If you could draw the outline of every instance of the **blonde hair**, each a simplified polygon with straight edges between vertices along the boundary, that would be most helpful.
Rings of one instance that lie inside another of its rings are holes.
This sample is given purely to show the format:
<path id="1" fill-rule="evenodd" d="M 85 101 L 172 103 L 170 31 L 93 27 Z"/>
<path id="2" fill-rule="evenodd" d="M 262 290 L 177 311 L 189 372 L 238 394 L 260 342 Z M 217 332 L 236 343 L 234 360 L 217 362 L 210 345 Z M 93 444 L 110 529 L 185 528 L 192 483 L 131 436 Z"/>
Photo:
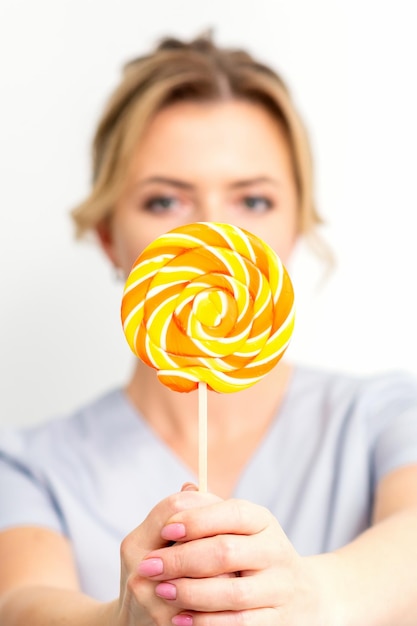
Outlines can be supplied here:
<path id="1" fill-rule="evenodd" d="M 121 81 L 109 99 L 95 133 L 92 149 L 92 167 L 93 173 L 92 188 L 88 197 L 72 211 L 78 237 L 110 218 L 125 181 L 127 169 L 141 136 L 154 115 L 163 108 L 178 101 L 221 101 L 233 99 L 241 99 L 258 103 L 269 110 L 285 130 L 292 157 L 295 178 L 298 192 L 300 233 L 314 235 L 316 227 L 323 222 L 314 204 L 312 159 L 308 137 L 303 123 L 293 103 L 289 91 L 281 77 L 269 67 L 257 61 L 247 52 L 237 49 L 220 48 L 213 43 L 210 35 L 203 35 L 187 43 L 173 38 L 164 39 L 151 54 L 130 61 L 124 67 Z"/>

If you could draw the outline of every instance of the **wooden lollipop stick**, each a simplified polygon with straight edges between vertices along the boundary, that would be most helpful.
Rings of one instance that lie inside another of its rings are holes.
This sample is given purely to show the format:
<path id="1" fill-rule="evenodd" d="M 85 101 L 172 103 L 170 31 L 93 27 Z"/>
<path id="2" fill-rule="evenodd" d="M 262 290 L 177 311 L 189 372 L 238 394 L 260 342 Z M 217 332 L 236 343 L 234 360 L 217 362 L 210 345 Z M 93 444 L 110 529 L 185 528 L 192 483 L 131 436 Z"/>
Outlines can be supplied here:
<path id="1" fill-rule="evenodd" d="M 198 448 L 198 469 L 199 491 L 203 492 L 207 492 L 208 488 L 207 481 L 207 384 L 203 382 L 198 383 L 198 437 L 199 443 Z"/>

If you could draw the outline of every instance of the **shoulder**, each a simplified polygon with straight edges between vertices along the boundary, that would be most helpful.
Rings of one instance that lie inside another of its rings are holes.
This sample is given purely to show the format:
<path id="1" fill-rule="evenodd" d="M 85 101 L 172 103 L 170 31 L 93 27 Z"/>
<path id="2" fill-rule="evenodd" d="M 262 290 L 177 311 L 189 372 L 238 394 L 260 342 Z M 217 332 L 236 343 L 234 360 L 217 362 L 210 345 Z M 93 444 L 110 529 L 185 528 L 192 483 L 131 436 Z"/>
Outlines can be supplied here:
<path id="1" fill-rule="evenodd" d="M 391 371 L 369 375 L 356 376 L 348 373 L 319 370 L 301 367 L 294 372 L 293 393 L 295 411 L 305 417 L 304 424 L 310 421 L 310 428 L 320 432 L 322 437 L 329 433 L 345 442 L 355 441 L 355 446 L 364 446 L 375 454 L 375 458 L 380 459 L 384 458 L 384 468 L 388 470 L 388 463 L 385 459 L 392 459 L 392 464 L 402 462 L 417 462 L 417 380 L 415 376 L 403 371 Z"/>
<path id="2" fill-rule="evenodd" d="M 362 436 L 369 440 L 375 440 L 381 432 L 389 428 L 409 430 L 417 428 L 417 380 L 413 375 L 402 371 L 394 371 L 364 375 L 355 375 L 343 372 L 317 369 L 302 366 L 295 369 L 290 395 L 289 405 L 292 414 L 298 415 L 305 425 L 308 418 L 311 429 L 323 431 L 331 428 L 340 431 L 353 428 L 362 432 Z"/>
<path id="3" fill-rule="evenodd" d="M 66 416 L 58 416 L 31 427 L 15 428 L 11 427 L 3 428 L 0 432 L 0 459 L 11 461 L 22 466 L 31 466 L 33 471 L 54 461 L 59 459 L 61 465 L 64 460 L 70 465 L 73 458 L 78 464 L 85 457 L 91 456 L 95 450 L 100 449 L 104 452 L 114 445 L 115 437 L 120 437 L 124 429 L 129 422 L 129 408 L 121 390 L 115 389 L 95 399 L 76 411 Z"/>
<path id="4" fill-rule="evenodd" d="M 365 412 L 372 411 L 377 411 L 390 404 L 395 404 L 398 410 L 417 403 L 417 378 L 408 372 L 402 371 L 391 371 L 365 375 L 355 375 L 346 372 L 311 368 L 303 366 L 298 366 L 295 371 L 294 380 L 294 386 L 298 395 L 303 395 L 318 403 L 341 403 L 345 405 L 360 405 Z"/>
<path id="5" fill-rule="evenodd" d="M 68 520 L 77 514 L 85 505 L 98 499 L 118 472 L 122 471 L 128 459 L 132 458 L 131 446 L 136 444 L 135 436 L 141 440 L 141 421 L 130 406 L 121 390 L 114 390 L 98 398 L 68 416 L 54 418 L 31 428 L 4 428 L 0 433 L 0 501 L 5 505 L 1 508 L 0 527 L 12 526 L 27 523 L 44 526 L 65 532 Z"/>

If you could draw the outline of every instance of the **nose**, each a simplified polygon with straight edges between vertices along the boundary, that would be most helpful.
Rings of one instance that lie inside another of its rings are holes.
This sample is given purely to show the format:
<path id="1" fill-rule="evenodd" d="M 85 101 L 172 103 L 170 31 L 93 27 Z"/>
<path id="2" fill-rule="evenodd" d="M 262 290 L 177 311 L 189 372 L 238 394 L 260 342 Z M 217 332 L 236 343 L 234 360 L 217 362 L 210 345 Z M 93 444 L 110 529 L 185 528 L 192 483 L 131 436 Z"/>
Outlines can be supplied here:
<path id="1" fill-rule="evenodd" d="M 207 193 L 199 199 L 198 210 L 199 220 L 206 222 L 224 222 L 226 219 L 226 204 L 224 199 L 219 192 L 212 191 Z"/>

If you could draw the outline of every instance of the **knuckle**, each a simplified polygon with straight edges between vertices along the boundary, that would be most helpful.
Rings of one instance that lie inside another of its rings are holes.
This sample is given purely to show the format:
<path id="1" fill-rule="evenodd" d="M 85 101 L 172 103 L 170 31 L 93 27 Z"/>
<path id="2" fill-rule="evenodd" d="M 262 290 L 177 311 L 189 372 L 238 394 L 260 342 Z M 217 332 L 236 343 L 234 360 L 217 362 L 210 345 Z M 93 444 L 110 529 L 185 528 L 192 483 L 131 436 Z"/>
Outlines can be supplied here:
<path id="1" fill-rule="evenodd" d="M 197 554 L 193 547 L 188 543 L 177 543 L 166 550 L 164 557 L 164 576 L 167 578 L 193 578 L 195 575 L 197 578 L 204 563 L 202 560 L 201 555 Z"/>
<path id="2" fill-rule="evenodd" d="M 132 534 L 128 534 L 121 542 L 120 547 L 120 554 L 122 561 L 126 561 L 131 553 L 134 545 Z"/>
<path id="3" fill-rule="evenodd" d="M 231 578 L 228 587 L 228 602 L 231 609 L 242 608 L 242 603 L 245 599 L 244 583 L 243 579 L 239 578 Z"/>
<path id="4" fill-rule="evenodd" d="M 177 587 L 177 600 L 180 604 L 183 609 L 188 610 L 199 610 L 201 606 L 201 592 L 199 592 L 199 582 L 192 579 L 178 579 L 175 583 Z"/>
<path id="5" fill-rule="evenodd" d="M 263 530 L 269 526 L 272 523 L 276 521 L 269 509 L 264 506 L 258 504 L 257 508 L 259 517 L 260 526 L 259 530 Z"/>
<path id="6" fill-rule="evenodd" d="M 239 524 L 245 527 L 251 524 L 253 517 L 253 505 L 251 505 L 245 500 L 234 499 L 231 503 L 232 505 L 232 511 Z"/>
<path id="7" fill-rule="evenodd" d="M 260 532 L 270 524 L 273 517 L 270 511 L 265 507 L 261 505 L 255 505 L 245 500 L 236 499 L 231 501 L 232 513 L 240 527 L 247 529 L 247 532 L 254 532 L 252 533 Z"/>
<path id="8" fill-rule="evenodd" d="M 145 579 L 140 578 L 137 576 L 131 575 L 127 578 L 126 585 L 126 590 L 129 595 L 134 598 L 141 603 L 145 603 L 146 599 L 150 594 L 150 583 Z"/>
<path id="9" fill-rule="evenodd" d="M 235 567 L 236 555 L 238 554 L 238 550 L 237 539 L 232 535 L 223 535 L 218 537 L 216 554 L 215 555 L 216 560 L 223 572 L 224 571 L 234 571 Z"/>
<path id="10" fill-rule="evenodd" d="M 179 544 L 170 548 L 170 556 L 169 563 L 166 564 L 169 569 L 170 576 L 177 578 L 177 577 L 181 577 L 186 568 L 186 556 L 184 553 L 183 545 Z"/>
<path id="11" fill-rule="evenodd" d="M 140 579 L 132 575 L 127 578 L 126 584 L 126 588 L 127 592 L 135 597 L 141 594 L 139 594 L 140 590 L 139 586 L 141 583 L 141 579 Z"/>
<path id="12" fill-rule="evenodd" d="M 127 604 L 129 612 L 132 616 L 136 613 L 135 604 L 142 609 L 145 609 L 152 623 L 156 626 L 165 626 L 170 620 L 165 603 L 155 602 L 154 585 L 145 579 L 131 575 L 127 580 L 126 584 Z"/>
<path id="13" fill-rule="evenodd" d="M 233 626 L 255 626 L 259 626 L 259 623 L 253 621 L 253 611 L 242 610 L 240 611 L 236 611 L 233 615 L 235 620 Z"/>
<path id="14" fill-rule="evenodd" d="M 168 498 L 171 515 L 181 512 L 184 508 L 183 500 L 182 495 L 181 493 L 176 493 L 174 494 L 173 494 Z"/>

